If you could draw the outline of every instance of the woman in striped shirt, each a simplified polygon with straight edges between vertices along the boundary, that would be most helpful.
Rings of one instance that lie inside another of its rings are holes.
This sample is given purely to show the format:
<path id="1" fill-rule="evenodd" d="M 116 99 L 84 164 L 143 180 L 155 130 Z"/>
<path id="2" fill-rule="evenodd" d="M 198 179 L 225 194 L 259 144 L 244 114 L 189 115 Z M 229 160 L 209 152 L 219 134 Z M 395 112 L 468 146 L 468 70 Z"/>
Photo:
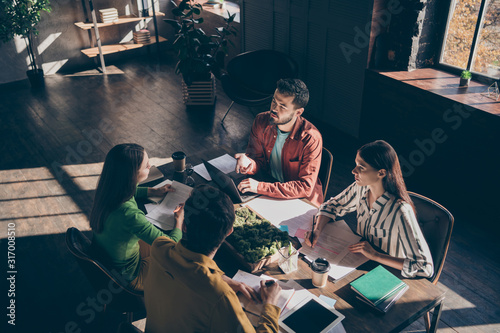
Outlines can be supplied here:
<path id="1" fill-rule="evenodd" d="M 413 277 L 418 276 L 431 277 L 433 273 L 433 264 L 431 254 L 416 218 L 414 206 L 407 192 L 396 151 L 384 140 L 379 140 L 365 145 L 358 150 L 355 161 L 356 165 L 352 172 L 355 177 L 355 182 L 338 195 L 322 204 L 316 217 L 314 236 L 311 243 L 311 233 L 307 232 L 305 236 L 307 246 L 315 245 L 321 232 L 326 224 L 336 218 L 351 212 L 357 211 L 357 233 L 365 239 L 348 247 L 352 253 L 360 253 L 369 259 L 400 270 L 403 277 Z"/>

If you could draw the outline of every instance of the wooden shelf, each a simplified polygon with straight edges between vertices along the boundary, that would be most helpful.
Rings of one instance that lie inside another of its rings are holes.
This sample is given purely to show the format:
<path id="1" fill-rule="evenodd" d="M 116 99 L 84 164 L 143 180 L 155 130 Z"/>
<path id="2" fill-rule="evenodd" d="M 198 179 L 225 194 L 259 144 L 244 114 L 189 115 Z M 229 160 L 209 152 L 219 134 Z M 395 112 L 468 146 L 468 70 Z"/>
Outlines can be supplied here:
<path id="1" fill-rule="evenodd" d="M 118 44 L 104 45 L 101 47 L 103 55 L 109 54 L 126 51 L 139 48 L 156 43 L 156 39 L 155 36 L 151 36 L 150 43 L 135 44 L 133 41 Z M 99 55 L 99 51 L 98 47 L 89 48 L 80 51 L 90 58 L 95 57 Z M 160 36 L 158 42 L 164 42 L 168 40 Z"/>
<path id="2" fill-rule="evenodd" d="M 98 28 L 106 27 L 111 26 L 130 23 L 137 22 L 142 20 L 144 19 L 151 18 L 154 16 L 140 17 L 139 17 L 131 15 L 126 15 L 128 16 L 120 16 L 116 22 L 108 23 L 97 23 Z M 94 28 L 94 24 L 92 22 L 88 23 L 82 22 L 73 23 L 78 27 L 83 30 L 88 30 Z M 165 16 L 165 14 L 161 12 L 157 12 L 155 16 Z"/>

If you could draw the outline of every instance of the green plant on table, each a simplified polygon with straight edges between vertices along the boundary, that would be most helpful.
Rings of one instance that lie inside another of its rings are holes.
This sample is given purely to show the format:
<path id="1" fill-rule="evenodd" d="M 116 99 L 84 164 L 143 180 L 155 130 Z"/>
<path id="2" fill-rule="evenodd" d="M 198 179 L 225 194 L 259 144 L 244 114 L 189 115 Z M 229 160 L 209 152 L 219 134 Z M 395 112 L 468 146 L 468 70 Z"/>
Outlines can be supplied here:
<path id="1" fill-rule="evenodd" d="M 0 0 L 0 38 L 3 42 L 7 42 L 14 38 L 17 35 L 22 36 L 25 40 L 26 46 L 30 61 L 30 66 L 33 72 L 37 72 L 41 69 L 36 62 L 36 56 L 33 47 L 33 39 L 38 33 L 36 26 L 40 21 L 42 11 L 51 12 L 50 4 L 48 0 Z"/>
<path id="2" fill-rule="evenodd" d="M 174 6 L 172 13 L 176 19 L 164 19 L 164 21 L 173 26 L 176 32 L 175 39 L 172 45 L 177 52 L 179 60 L 175 68 L 176 74 L 182 74 L 184 81 L 189 85 L 194 81 L 205 81 L 209 79 L 211 71 L 217 78 L 224 66 L 224 59 L 228 52 L 228 44 L 235 45 L 228 37 L 237 36 L 237 30 L 233 25 L 235 14 L 228 13 L 228 18 L 224 18 L 225 26 L 215 28 L 215 34 L 210 35 L 205 33 L 205 31 L 199 27 L 205 20 L 200 15 L 203 10 L 202 5 L 189 0 L 182 0 L 178 5 L 172 0 L 170 1 Z"/>
<path id="3" fill-rule="evenodd" d="M 288 233 L 282 231 L 275 227 L 268 221 L 260 218 L 252 211 L 247 208 L 241 208 L 236 211 L 236 219 L 234 225 L 234 230 L 232 234 L 227 237 L 227 241 L 244 257 L 247 262 L 254 263 L 267 256 L 277 253 L 280 248 L 289 245 Z"/>
<path id="4" fill-rule="evenodd" d="M 466 70 L 465 70 L 461 72 L 460 78 L 465 79 L 471 79 L 472 75 L 470 71 Z"/>

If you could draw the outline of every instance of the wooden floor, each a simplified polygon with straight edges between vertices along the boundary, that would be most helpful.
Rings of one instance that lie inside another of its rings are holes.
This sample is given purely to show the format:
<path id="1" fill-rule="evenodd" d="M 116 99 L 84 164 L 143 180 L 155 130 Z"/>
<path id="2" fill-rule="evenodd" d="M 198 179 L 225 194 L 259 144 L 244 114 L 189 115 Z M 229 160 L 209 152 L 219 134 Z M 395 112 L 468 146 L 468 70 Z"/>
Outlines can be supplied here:
<path id="1" fill-rule="evenodd" d="M 15 224 L 15 268 L 17 272 L 15 282 L 16 326 L 7 325 L 7 332 L 81 332 L 114 331 L 115 324 L 123 318 L 117 315 L 107 320 L 101 318 L 102 307 L 91 304 L 95 294 L 67 249 L 64 240 L 64 232 L 72 226 L 89 231 L 88 220 L 97 178 L 106 153 L 115 143 L 134 142 L 141 144 L 158 163 L 166 162 L 173 151 L 180 150 L 190 154 L 219 145 L 225 145 L 244 152 L 252 121 L 258 110 L 235 105 L 225 122 L 225 129 L 219 125 L 230 102 L 220 90 L 215 110 L 186 109 L 182 102 L 179 77 L 173 74 L 172 60 L 167 57 L 163 64 L 150 63 L 145 59 L 116 64 L 116 74 L 105 76 L 91 74 L 46 77 L 46 90 L 35 92 L 25 86 L 3 87 L 0 92 L 0 225 L 0 249 L 7 253 L 7 226 Z M 439 325 L 439 332 L 500 332 L 500 292 L 499 244 L 487 234 L 475 228 L 473 220 L 465 220 L 457 216 L 449 253 L 439 285 L 446 293 L 445 307 Z M 328 132 L 324 143 L 334 155 L 334 167 L 329 194 L 334 195 L 353 181 L 351 173 L 357 142 L 347 141 L 341 134 Z M 7 291 L 9 287 L 3 278 L 5 287 L 2 291 L 2 327 L 6 326 Z M 407 332 L 423 332 L 423 320 L 408 327 Z"/>

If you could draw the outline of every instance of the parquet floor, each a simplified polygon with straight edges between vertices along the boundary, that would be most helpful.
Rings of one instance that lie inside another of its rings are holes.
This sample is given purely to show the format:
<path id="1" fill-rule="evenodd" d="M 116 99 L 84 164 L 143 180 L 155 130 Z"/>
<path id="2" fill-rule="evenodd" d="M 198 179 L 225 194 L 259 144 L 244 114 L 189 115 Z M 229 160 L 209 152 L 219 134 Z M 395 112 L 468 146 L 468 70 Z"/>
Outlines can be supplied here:
<path id="1" fill-rule="evenodd" d="M 244 152 L 253 117 L 259 110 L 235 105 L 225 122 L 225 130 L 219 122 L 231 102 L 219 88 L 216 108 L 209 110 L 185 110 L 180 90 L 180 78 L 173 73 L 173 60 L 167 56 L 163 64 L 149 63 L 147 59 L 131 60 L 116 65 L 118 75 L 59 75 L 46 78 L 46 90 L 36 92 L 21 84 L 0 89 L 0 247 L 6 268 L 9 226 L 15 226 L 15 298 L 15 326 L 7 325 L 8 290 L 11 286 L 5 277 L 2 292 L 2 327 L 6 327 L 8 332 L 85 332 L 114 332 L 115 326 L 122 318 L 118 315 L 104 321 L 99 315 L 103 309 L 95 306 L 93 312 L 85 311 L 92 308 L 91 299 L 95 294 L 66 248 L 63 235 L 68 227 L 73 226 L 85 231 L 89 230 L 87 218 L 91 208 L 96 182 L 106 153 L 115 143 L 138 142 L 160 163 L 165 163 L 173 151 L 182 150 L 188 154 L 219 145 L 225 145 Z M 439 327 L 441 332 L 500 332 L 500 291 L 499 247 L 489 235 L 475 228 L 474 222 L 457 218 L 448 258 L 438 286 L 448 292 Z M 345 140 L 340 134 L 327 133 L 324 144 L 334 153 L 334 166 L 329 195 L 336 194 L 352 181 L 351 170 L 357 143 Z M 423 321 L 408 327 L 407 332 L 423 331 Z"/>

